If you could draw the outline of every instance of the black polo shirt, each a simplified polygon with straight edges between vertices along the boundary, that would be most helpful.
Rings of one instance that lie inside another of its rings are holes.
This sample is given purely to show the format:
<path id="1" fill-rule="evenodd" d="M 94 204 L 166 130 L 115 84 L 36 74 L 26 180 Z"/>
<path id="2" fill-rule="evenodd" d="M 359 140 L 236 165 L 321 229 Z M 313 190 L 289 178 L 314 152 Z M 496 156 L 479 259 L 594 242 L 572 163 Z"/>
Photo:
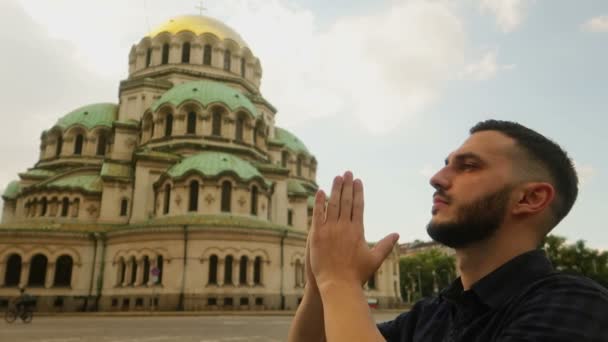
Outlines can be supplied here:
<path id="1" fill-rule="evenodd" d="M 608 342 L 608 290 L 586 278 L 563 274 L 555 271 L 542 250 L 535 250 L 523 254 L 513 259 L 475 283 L 470 290 L 464 291 L 459 278 L 450 287 L 444 290 L 435 298 L 424 299 L 416 303 L 411 311 L 402 314 L 392 321 L 381 323 L 377 326 L 388 342 L 488 342 L 492 341 L 583 342 Z"/>

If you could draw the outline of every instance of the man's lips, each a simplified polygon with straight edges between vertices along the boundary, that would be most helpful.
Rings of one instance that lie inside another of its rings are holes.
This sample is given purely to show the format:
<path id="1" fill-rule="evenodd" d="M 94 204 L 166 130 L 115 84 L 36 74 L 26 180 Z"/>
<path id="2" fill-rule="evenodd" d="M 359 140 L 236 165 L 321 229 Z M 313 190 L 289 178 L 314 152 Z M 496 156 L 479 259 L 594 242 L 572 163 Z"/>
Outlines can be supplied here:
<path id="1" fill-rule="evenodd" d="M 438 196 L 435 196 L 433 199 L 433 204 L 437 205 L 438 204 L 442 204 L 447 205 L 448 203 L 449 202 L 445 199 Z"/>

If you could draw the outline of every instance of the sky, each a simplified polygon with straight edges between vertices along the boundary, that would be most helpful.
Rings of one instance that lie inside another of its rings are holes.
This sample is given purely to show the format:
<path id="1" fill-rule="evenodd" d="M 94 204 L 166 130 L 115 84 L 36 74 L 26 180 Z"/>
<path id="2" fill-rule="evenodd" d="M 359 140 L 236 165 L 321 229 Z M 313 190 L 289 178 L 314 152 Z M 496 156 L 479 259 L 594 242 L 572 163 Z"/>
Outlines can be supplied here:
<path id="1" fill-rule="evenodd" d="M 392 232 L 400 233 L 400 241 L 429 240 L 425 228 L 430 218 L 433 191 L 428 179 L 442 166 L 444 158 L 467 138 L 469 128 L 479 121 L 490 118 L 517 121 L 557 141 L 575 161 L 581 182 L 578 200 L 570 214 L 553 232 L 573 240 L 584 239 L 590 247 L 608 250 L 608 226 L 602 220 L 603 210 L 608 209 L 607 150 L 608 102 L 606 94 L 608 75 L 608 2 L 603 0 L 574 1 L 560 0 L 298 0 L 211 0 L 203 2 L 204 14 L 221 20 L 239 32 L 263 64 L 262 93 L 278 110 L 276 122 L 299 136 L 318 160 L 318 185 L 328 191 L 334 176 L 349 170 L 364 181 L 366 201 L 365 223 L 367 240 L 378 240 Z M 198 13 L 198 1 L 130 0 L 2 0 L 0 28 L 0 77 L 0 119 L 0 153 L 4 164 L 0 171 L 0 189 L 37 162 L 41 133 L 69 111 L 92 102 L 117 102 L 119 82 L 127 77 L 129 49 L 152 29 L 173 16 Z"/>

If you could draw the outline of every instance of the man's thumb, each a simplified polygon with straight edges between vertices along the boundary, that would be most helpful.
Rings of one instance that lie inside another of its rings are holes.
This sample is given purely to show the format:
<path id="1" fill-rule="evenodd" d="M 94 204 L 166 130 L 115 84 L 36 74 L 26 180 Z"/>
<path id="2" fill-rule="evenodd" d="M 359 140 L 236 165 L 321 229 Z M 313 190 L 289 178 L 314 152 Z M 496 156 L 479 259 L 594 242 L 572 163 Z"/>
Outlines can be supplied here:
<path id="1" fill-rule="evenodd" d="M 375 267 L 379 267 L 392 251 L 393 247 L 400 237 L 397 233 L 393 233 L 388 235 L 381 240 L 373 247 L 371 251 L 374 258 Z"/>

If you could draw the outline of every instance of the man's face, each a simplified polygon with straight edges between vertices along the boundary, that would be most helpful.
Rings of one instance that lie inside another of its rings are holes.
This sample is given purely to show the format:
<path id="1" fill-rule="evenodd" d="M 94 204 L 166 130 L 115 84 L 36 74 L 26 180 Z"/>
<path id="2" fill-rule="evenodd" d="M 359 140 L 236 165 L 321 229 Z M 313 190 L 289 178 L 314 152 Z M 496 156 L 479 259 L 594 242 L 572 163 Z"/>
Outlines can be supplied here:
<path id="1" fill-rule="evenodd" d="M 509 210 L 510 198 L 513 188 L 513 154 L 516 146 L 512 139 L 500 133 L 492 131 L 486 131 L 472 134 L 462 146 L 452 153 L 446 160 L 446 165 L 436 174 L 431 179 L 431 184 L 436 190 L 433 198 L 432 217 L 427 227 L 428 234 L 436 241 L 453 248 L 461 248 L 490 237 L 502 224 Z"/>

